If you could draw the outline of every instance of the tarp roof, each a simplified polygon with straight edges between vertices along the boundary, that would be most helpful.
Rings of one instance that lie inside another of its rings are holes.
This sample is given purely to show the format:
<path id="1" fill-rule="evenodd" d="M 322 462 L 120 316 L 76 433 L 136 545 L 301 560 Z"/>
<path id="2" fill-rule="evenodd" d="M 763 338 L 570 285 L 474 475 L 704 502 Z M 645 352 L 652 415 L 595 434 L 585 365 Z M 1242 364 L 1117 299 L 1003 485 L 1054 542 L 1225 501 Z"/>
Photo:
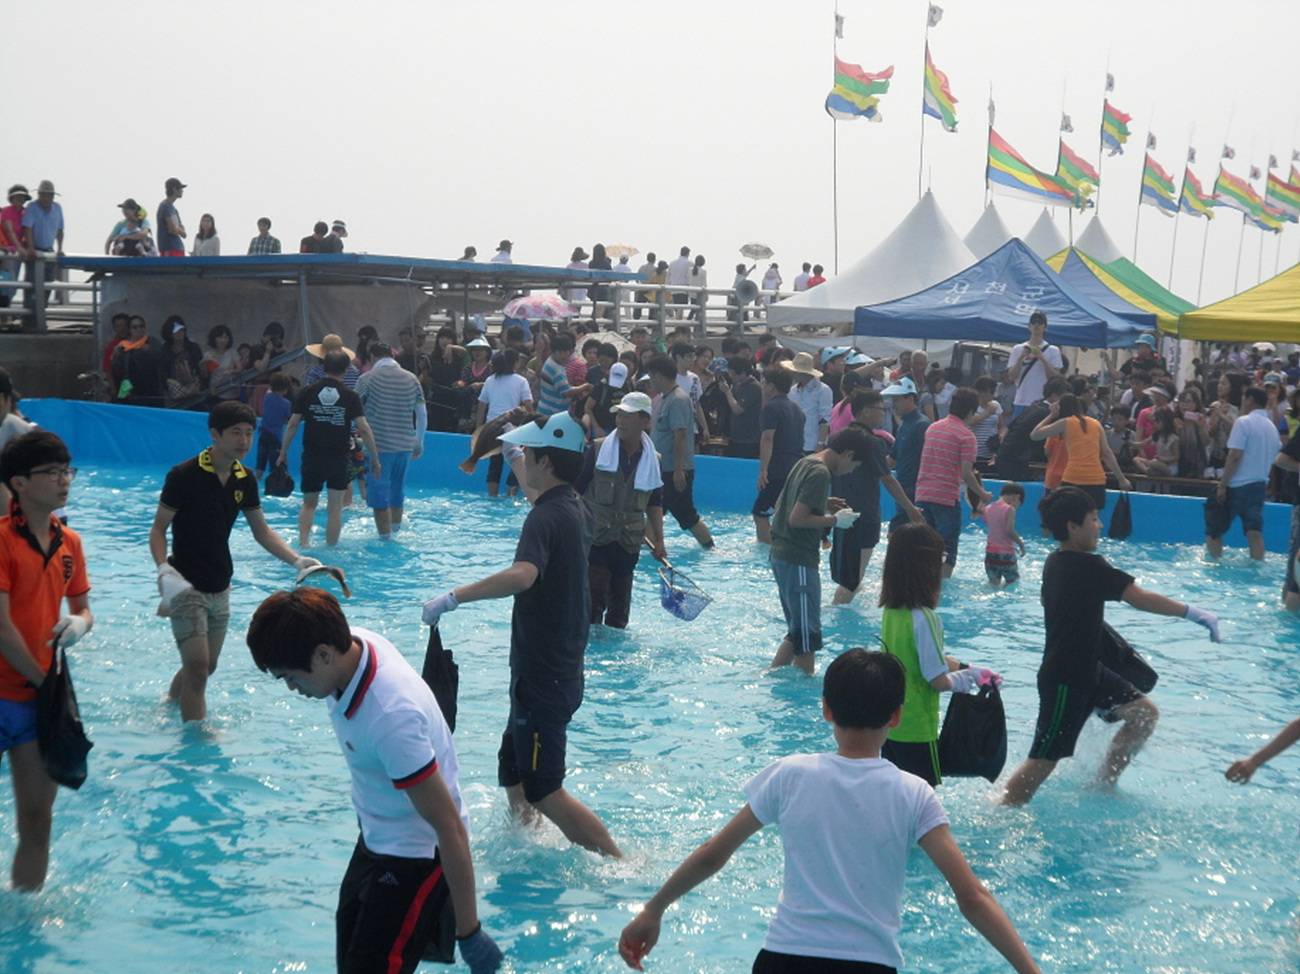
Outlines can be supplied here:
<path id="1" fill-rule="evenodd" d="M 1049 319 L 1048 339 L 1057 344 L 1085 347 L 1129 347 L 1142 329 L 1104 309 L 1060 277 L 1020 239 L 1013 239 L 987 258 L 948 279 L 907 298 L 856 309 L 855 332 L 859 335 L 891 335 L 907 337 L 1018 343 L 1027 337 L 1027 321 L 1031 311 L 1042 310 Z"/>
<path id="2" fill-rule="evenodd" d="M 768 309 L 768 325 L 772 328 L 811 325 L 853 325 L 855 307 L 891 300 L 914 292 L 946 278 L 975 262 L 975 258 L 962 242 L 940 210 L 932 193 L 927 192 L 886 239 L 863 258 L 823 284 L 774 304 Z"/>
<path id="3" fill-rule="evenodd" d="M 1108 262 L 1101 261 L 1079 246 L 1070 251 L 1063 251 L 1046 260 L 1049 265 L 1059 270 L 1069 254 L 1076 255 L 1098 279 L 1105 286 L 1126 301 L 1141 309 L 1155 314 L 1158 329 L 1171 334 L 1177 333 L 1179 316 L 1196 307 L 1169 291 L 1131 262 L 1122 256 Z"/>
<path id="4" fill-rule="evenodd" d="M 1155 330 L 1158 321 L 1155 313 L 1127 301 L 1104 283 L 1075 250 L 1071 249 L 1058 268 L 1052 258 L 1047 261 L 1066 281 L 1107 310 L 1145 329 Z"/>
<path id="5" fill-rule="evenodd" d="M 1184 313 L 1179 320 L 1179 336 L 1185 339 L 1233 342 L 1253 341 L 1300 342 L 1300 263 L 1252 288 L 1217 303 Z"/>
<path id="6" fill-rule="evenodd" d="M 254 256 L 182 257 L 88 257 L 71 255 L 60 258 L 60 264 L 101 276 L 183 276 L 209 278 L 307 278 L 309 283 L 358 281 L 457 286 L 477 284 L 524 289 L 545 289 L 576 281 L 611 282 L 642 280 L 642 275 L 627 272 L 591 270 L 579 271 L 544 266 L 432 259 L 352 253 L 332 254 L 290 254 Z"/>
<path id="7" fill-rule="evenodd" d="M 1108 263 L 1122 258 L 1123 254 L 1104 228 L 1099 217 L 1094 216 L 1080 234 L 1074 244 L 1075 248 L 1103 263 Z"/>
<path id="8" fill-rule="evenodd" d="M 1044 207 L 1039 217 L 1024 238 L 1025 245 L 1038 256 L 1043 259 L 1058 252 L 1069 244 L 1056 226 L 1046 207 Z"/>
<path id="9" fill-rule="evenodd" d="M 964 239 L 964 243 L 977 259 L 982 259 L 995 251 L 1014 236 L 1002 220 L 994 204 L 991 201 Z"/>

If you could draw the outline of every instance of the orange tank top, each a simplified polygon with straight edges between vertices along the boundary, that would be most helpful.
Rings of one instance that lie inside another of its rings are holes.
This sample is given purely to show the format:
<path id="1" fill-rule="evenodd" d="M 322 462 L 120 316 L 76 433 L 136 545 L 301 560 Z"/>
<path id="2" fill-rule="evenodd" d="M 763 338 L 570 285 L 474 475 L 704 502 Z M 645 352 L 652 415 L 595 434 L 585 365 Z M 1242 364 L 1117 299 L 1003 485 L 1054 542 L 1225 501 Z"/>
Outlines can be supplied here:
<path id="1" fill-rule="evenodd" d="M 1101 461 L 1101 439 L 1103 432 L 1100 422 L 1090 417 L 1083 417 L 1083 428 L 1079 422 L 1079 417 L 1069 417 L 1066 425 L 1065 444 L 1068 457 L 1062 480 L 1066 483 L 1082 486 L 1105 485 L 1106 473 Z"/>

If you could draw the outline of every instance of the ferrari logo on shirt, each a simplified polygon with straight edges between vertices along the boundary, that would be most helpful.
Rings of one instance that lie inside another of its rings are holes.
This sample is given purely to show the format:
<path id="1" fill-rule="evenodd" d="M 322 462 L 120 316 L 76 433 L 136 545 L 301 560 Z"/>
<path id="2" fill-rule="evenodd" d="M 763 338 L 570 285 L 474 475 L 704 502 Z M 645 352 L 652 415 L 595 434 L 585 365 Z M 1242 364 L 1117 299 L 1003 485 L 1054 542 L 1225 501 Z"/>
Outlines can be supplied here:
<path id="1" fill-rule="evenodd" d="M 233 494 L 234 499 L 237 504 L 242 503 L 244 495 L 242 490 L 236 490 Z"/>

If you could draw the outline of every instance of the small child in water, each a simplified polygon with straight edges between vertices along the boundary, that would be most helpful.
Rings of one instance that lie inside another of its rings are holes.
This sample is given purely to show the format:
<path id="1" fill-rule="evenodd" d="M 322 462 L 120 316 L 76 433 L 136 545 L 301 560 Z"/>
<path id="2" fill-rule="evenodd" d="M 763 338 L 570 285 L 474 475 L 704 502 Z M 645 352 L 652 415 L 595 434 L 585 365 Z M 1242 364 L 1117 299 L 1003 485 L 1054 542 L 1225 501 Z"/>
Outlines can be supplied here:
<path id="1" fill-rule="evenodd" d="M 1025 490 L 1020 484 L 1012 482 L 1004 485 L 1001 489 L 999 499 L 982 510 L 981 515 L 988 528 L 985 561 L 986 575 L 990 584 L 997 586 L 1009 585 L 1018 581 L 1019 575 L 1016 548 L 1022 557 L 1025 553 L 1025 546 L 1015 527 L 1017 510 L 1025 499 Z"/>

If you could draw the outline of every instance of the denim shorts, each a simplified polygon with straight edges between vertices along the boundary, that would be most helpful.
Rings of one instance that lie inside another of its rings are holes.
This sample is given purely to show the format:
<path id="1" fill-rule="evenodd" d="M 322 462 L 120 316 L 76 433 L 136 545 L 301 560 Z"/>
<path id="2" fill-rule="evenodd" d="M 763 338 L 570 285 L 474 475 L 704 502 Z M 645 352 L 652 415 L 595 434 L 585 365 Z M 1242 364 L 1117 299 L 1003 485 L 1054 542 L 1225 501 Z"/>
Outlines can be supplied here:
<path id="1" fill-rule="evenodd" d="M 956 565 L 960 534 L 962 530 L 961 508 L 960 504 L 950 505 L 927 501 L 921 501 L 917 505 L 924 515 L 927 522 L 940 534 L 944 541 L 946 553 L 945 563 L 950 566 Z"/>
<path id="2" fill-rule="evenodd" d="M 34 700 L 22 702 L 0 698 L 0 753 L 37 739 L 36 704 Z"/>
<path id="3" fill-rule="evenodd" d="M 1244 532 L 1261 532 L 1263 527 L 1263 507 L 1266 491 L 1266 484 L 1263 480 L 1234 487 L 1229 487 L 1227 491 L 1227 503 L 1229 511 L 1229 523 L 1240 516 Z"/>
<path id="4" fill-rule="evenodd" d="M 376 510 L 404 507 L 404 485 L 407 468 L 411 455 L 408 451 L 382 452 L 378 455 L 382 471 L 380 476 L 370 478 L 367 490 L 367 501 L 371 509 Z"/>
<path id="5" fill-rule="evenodd" d="M 229 597 L 229 588 L 219 593 L 207 593 L 191 588 L 172 598 L 169 616 L 175 641 L 180 644 L 193 637 L 204 637 L 212 639 L 219 635 L 224 637 L 230 616 Z"/>

